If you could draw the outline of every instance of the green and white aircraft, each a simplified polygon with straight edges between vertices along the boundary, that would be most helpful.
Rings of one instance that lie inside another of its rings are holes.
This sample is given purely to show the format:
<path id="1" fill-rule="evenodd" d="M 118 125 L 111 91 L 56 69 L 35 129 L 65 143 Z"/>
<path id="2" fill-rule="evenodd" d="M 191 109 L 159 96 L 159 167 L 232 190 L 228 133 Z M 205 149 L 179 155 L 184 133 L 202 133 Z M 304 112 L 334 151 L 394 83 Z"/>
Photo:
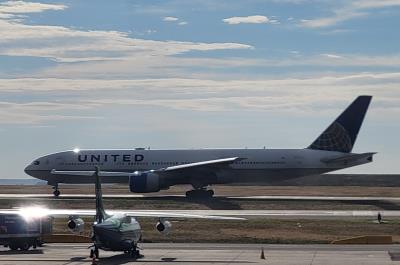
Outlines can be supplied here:
<path id="1" fill-rule="evenodd" d="M 157 218 L 156 229 L 161 233 L 167 235 L 170 231 L 172 225 L 166 218 L 175 218 L 182 219 L 193 218 L 223 220 L 246 220 L 243 218 L 224 216 L 207 215 L 184 213 L 176 213 L 173 211 L 164 212 L 160 211 L 127 211 L 123 210 L 111 211 L 106 211 L 103 206 L 101 185 L 100 178 L 100 170 L 97 166 L 92 176 L 95 183 L 96 207 L 95 211 L 91 210 L 50 209 L 39 207 L 27 207 L 16 209 L 0 209 L 0 214 L 20 214 L 28 221 L 48 216 L 57 217 L 70 217 L 67 225 L 70 230 L 75 233 L 79 233 L 83 232 L 84 224 L 82 217 L 94 216 L 95 218 L 92 228 L 91 238 L 94 244 L 90 247 L 90 258 L 99 258 L 99 249 L 107 251 L 121 251 L 131 255 L 132 258 L 136 259 L 142 256 L 137 247 L 142 237 L 142 230 L 140 224 L 135 217 L 152 217 Z"/>

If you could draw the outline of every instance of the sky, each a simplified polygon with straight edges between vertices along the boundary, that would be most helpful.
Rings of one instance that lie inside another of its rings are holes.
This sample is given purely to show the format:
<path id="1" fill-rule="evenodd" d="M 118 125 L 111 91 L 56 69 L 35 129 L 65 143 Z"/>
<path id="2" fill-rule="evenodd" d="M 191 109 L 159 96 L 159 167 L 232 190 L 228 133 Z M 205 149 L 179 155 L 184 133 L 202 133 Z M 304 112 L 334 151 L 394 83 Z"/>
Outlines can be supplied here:
<path id="1" fill-rule="evenodd" d="M 399 173 L 400 97 L 400 0 L 354 0 L 338 1 L 316 0 L 223 0 L 101 1 L 0 1 L 0 151 L 0 178 L 29 178 L 23 171 L 24 167 L 37 157 L 54 152 L 79 148 L 122 148 L 149 147 L 153 149 L 198 148 L 303 148 L 308 146 L 339 114 L 357 95 L 373 95 L 373 100 L 354 148 L 353 152 L 378 152 L 373 163 L 344 170 L 339 173 Z"/>

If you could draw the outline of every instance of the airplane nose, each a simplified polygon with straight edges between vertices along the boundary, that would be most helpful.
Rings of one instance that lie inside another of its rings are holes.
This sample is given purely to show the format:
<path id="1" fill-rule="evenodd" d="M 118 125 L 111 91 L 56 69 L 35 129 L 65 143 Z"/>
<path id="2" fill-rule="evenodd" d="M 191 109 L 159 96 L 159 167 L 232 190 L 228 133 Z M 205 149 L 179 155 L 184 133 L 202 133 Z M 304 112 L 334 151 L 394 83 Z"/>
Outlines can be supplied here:
<path id="1" fill-rule="evenodd" d="M 32 169 L 31 170 L 31 165 L 29 165 L 25 167 L 24 172 L 29 175 L 31 175 Z"/>

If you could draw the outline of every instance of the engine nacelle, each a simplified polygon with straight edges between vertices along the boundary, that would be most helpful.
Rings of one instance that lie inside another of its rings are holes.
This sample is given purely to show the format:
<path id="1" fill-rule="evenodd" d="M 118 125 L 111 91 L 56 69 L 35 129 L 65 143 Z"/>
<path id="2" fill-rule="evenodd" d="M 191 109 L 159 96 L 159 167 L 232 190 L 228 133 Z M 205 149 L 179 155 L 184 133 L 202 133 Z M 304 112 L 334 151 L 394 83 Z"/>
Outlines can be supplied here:
<path id="1" fill-rule="evenodd" d="M 141 193 L 156 192 L 160 191 L 161 187 L 160 182 L 160 177 L 158 174 L 149 172 L 136 172 L 129 176 L 129 181 L 130 191 L 132 192 Z"/>
<path id="2" fill-rule="evenodd" d="M 68 228 L 74 233 L 79 234 L 83 232 L 84 230 L 84 222 L 81 218 L 77 218 L 73 217 L 74 218 L 70 218 L 67 224 Z"/>
<path id="3" fill-rule="evenodd" d="M 164 220 L 160 220 L 162 221 L 157 222 L 156 227 L 157 231 L 158 231 L 164 235 L 168 235 L 171 230 L 172 226 L 172 224 L 168 221 Z"/>

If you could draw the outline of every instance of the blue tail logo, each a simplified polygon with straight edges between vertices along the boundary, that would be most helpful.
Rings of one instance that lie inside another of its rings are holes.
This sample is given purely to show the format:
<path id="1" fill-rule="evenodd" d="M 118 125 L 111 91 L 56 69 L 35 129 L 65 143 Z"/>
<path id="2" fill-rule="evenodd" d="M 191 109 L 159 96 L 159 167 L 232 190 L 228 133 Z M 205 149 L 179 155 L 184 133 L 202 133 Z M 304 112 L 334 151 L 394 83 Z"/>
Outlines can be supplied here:
<path id="1" fill-rule="evenodd" d="M 351 152 L 357 137 L 359 131 L 372 98 L 372 96 L 358 96 L 353 102 L 321 135 L 308 147 L 310 149 L 332 151 L 335 151 L 347 153 Z"/>

